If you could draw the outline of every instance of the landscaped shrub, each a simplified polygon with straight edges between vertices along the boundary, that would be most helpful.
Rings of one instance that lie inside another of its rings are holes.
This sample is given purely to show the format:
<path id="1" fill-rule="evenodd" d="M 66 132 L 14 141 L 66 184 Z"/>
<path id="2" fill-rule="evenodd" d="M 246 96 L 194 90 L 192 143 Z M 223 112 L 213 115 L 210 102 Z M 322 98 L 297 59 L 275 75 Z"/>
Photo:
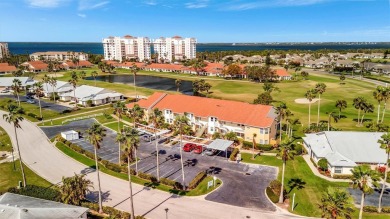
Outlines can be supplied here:
<path id="1" fill-rule="evenodd" d="M 141 172 L 139 172 L 138 175 L 140 178 L 148 180 L 154 183 L 157 182 L 157 178 L 150 174 L 145 173 Z"/>
<path id="2" fill-rule="evenodd" d="M 103 211 L 104 213 L 109 215 L 110 218 L 129 219 L 131 215 L 131 214 L 116 209 L 112 207 L 107 206 L 103 206 Z M 94 211 L 98 211 L 99 209 L 99 205 L 95 203 L 88 202 L 84 202 L 80 205 L 83 207 L 88 208 Z M 138 219 L 142 219 L 144 217 L 140 216 L 135 217 Z"/>
<path id="3" fill-rule="evenodd" d="M 67 110 L 63 110 L 62 113 L 63 114 L 71 113 L 73 111 L 69 109 L 65 109 Z"/>
<path id="4" fill-rule="evenodd" d="M 352 179 L 352 175 L 344 174 L 334 174 L 333 177 L 335 179 Z"/>
<path id="5" fill-rule="evenodd" d="M 199 172 L 196 176 L 189 184 L 189 189 L 193 189 L 197 187 L 196 186 L 208 175 L 203 171 Z"/>
<path id="6" fill-rule="evenodd" d="M 364 206 L 363 209 L 364 212 L 368 212 L 375 213 L 379 210 L 378 209 L 376 206 Z"/>
<path id="7" fill-rule="evenodd" d="M 279 196 L 280 195 L 281 187 L 281 182 L 278 180 L 274 180 L 270 182 L 269 187 L 275 195 Z"/>
<path id="8" fill-rule="evenodd" d="M 256 144 L 255 149 L 259 150 L 268 151 L 272 151 L 270 150 L 274 149 L 272 145 L 266 144 Z M 245 149 L 251 149 L 253 148 L 253 144 L 252 142 L 244 141 L 243 142 L 243 146 L 241 146 Z"/>
<path id="9" fill-rule="evenodd" d="M 35 118 L 39 117 L 35 114 L 30 112 L 30 113 L 27 114 L 27 116 L 34 118 Z"/>
<path id="10" fill-rule="evenodd" d="M 327 171 L 328 169 L 328 163 L 327 159 L 323 158 L 319 160 L 318 163 L 318 167 L 323 171 Z"/>
<path id="11" fill-rule="evenodd" d="M 106 168 L 113 171 L 118 173 L 122 172 L 122 170 L 121 166 L 120 166 L 117 164 L 112 163 L 108 162 L 108 165 L 107 163 Z"/>
<path id="12" fill-rule="evenodd" d="M 73 143 L 71 142 L 66 140 L 65 143 L 68 147 L 69 146 Z"/>
<path id="13" fill-rule="evenodd" d="M 160 178 L 160 183 L 165 185 L 173 187 L 175 189 L 182 190 L 183 188 L 182 184 L 173 180 L 171 180 L 167 178 Z"/>
<path id="14" fill-rule="evenodd" d="M 237 154 L 239 153 L 239 149 L 238 148 L 234 148 L 234 149 L 230 156 L 230 160 L 232 161 L 236 161 Z"/>
<path id="15" fill-rule="evenodd" d="M 275 194 L 270 187 L 267 187 L 266 189 L 266 193 L 270 200 L 274 203 L 278 203 L 279 199 L 278 195 Z"/>
<path id="16" fill-rule="evenodd" d="M 390 213 L 390 207 L 382 207 L 382 211 L 380 212 L 385 213 Z"/>
<path id="17" fill-rule="evenodd" d="M 34 197 L 42 199 L 54 201 L 59 202 L 61 198 L 61 195 L 59 191 L 54 187 L 44 187 L 33 185 L 28 185 L 25 187 L 23 187 L 19 189 L 15 188 L 11 188 L 7 191 L 9 192 L 22 195 Z"/>
<path id="18" fill-rule="evenodd" d="M 294 144 L 293 150 L 294 149 L 296 155 L 301 155 L 303 152 L 303 148 L 301 144 Z"/>

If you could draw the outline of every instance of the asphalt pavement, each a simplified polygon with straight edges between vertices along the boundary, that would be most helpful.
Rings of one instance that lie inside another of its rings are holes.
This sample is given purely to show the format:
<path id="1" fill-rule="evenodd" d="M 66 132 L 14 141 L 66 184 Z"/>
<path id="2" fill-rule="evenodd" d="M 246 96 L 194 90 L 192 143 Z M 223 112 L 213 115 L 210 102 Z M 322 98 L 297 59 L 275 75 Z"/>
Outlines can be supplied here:
<path id="1" fill-rule="evenodd" d="M 45 109 L 48 109 L 59 112 L 64 112 L 62 111 L 71 109 L 73 108 L 68 107 L 58 104 L 46 101 L 42 99 L 41 100 L 41 107 Z M 2 94 L 1 93 L 0 98 L 8 98 L 12 99 L 17 100 L 17 99 L 14 95 L 10 94 Z M 25 95 L 21 95 L 19 98 L 21 102 L 25 102 L 28 100 Z M 39 106 L 39 104 L 38 99 L 34 98 L 35 103 L 30 103 L 38 106 Z"/>

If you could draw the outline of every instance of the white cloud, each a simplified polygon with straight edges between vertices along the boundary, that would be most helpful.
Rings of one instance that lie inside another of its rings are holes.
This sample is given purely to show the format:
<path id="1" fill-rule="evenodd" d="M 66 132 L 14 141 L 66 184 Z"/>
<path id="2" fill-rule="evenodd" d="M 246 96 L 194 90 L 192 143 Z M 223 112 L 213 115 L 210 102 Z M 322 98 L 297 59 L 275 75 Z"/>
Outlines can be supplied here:
<path id="1" fill-rule="evenodd" d="M 236 1 L 230 1 L 229 3 L 225 4 L 224 10 L 238 10 L 236 11 L 254 9 L 258 8 L 275 7 L 285 7 L 304 6 L 318 4 L 327 2 L 332 1 L 338 1 L 336 0 L 268 0 L 258 1 L 252 0 L 248 1 L 244 0 L 240 0 Z"/>
<path id="2" fill-rule="evenodd" d="M 153 0 L 146 0 L 148 1 L 144 1 L 144 4 L 151 6 L 156 6 L 157 4 L 157 2 Z"/>
<path id="3" fill-rule="evenodd" d="M 30 7 L 39 8 L 56 8 L 61 6 L 65 3 L 69 2 L 71 0 L 25 0 Z"/>
<path id="4" fill-rule="evenodd" d="M 194 2 L 191 2 L 185 3 L 185 7 L 191 9 L 193 9 L 204 8 L 208 6 L 209 0 L 198 0 Z"/>
<path id="5" fill-rule="evenodd" d="M 81 13 L 78 14 L 76 15 L 82 18 L 86 18 L 87 17 L 86 14 L 79 14 Z"/>
<path id="6" fill-rule="evenodd" d="M 81 10 L 91 10 L 95 9 L 100 8 L 110 3 L 110 1 L 92 0 L 80 0 L 78 9 Z"/>

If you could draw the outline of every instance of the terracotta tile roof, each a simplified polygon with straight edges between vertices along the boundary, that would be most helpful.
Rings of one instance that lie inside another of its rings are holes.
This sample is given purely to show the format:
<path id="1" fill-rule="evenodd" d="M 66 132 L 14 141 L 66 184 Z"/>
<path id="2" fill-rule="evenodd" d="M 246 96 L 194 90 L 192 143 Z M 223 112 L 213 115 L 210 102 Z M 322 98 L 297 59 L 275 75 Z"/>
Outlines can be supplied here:
<path id="1" fill-rule="evenodd" d="M 138 68 L 143 68 L 147 65 L 145 63 L 141 62 L 123 62 L 125 63 L 120 63 L 119 62 L 118 67 L 132 67 L 134 63 Z"/>
<path id="2" fill-rule="evenodd" d="M 284 69 L 275 69 L 277 75 L 281 77 L 286 76 L 290 76 L 292 75 L 288 74 L 288 72 Z"/>
<path id="3" fill-rule="evenodd" d="M 93 64 L 91 62 L 83 60 L 80 60 L 78 64 L 79 66 L 88 67 L 93 66 Z"/>
<path id="4" fill-rule="evenodd" d="M 118 66 L 120 63 L 116 61 L 110 60 L 101 60 L 107 64 L 110 64 L 114 66 Z"/>
<path id="5" fill-rule="evenodd" d="M 208 117 L 210 116 L 217 117 L 219 121 L 226 121 L 256 127 L 270 127 L 274 121 L 276 117 L 272 106 L 262 105 L 256 105 L 242 102 L 223 100 L 208 98 L 176 94 L 155 93 L 147 99 L 139 101 L 138 104 L 143 108 L 158 108 L 161 110 L 169 109 L 176 113 L 181 114 L 185 112 L 194 114 L 197 117 Z M 128 107 L 130 108 L 135 104 L 129 104 Z"/>
<path id="6" fill-rule="evenodd" d="M 7 63 L 0 63 L 0 72 L 10 72 L 15 71 L 18 69 L 14 66 L 12 66 Z"/>
<path id="7" fill-rule="evenodd" d="M 221 73 L 224 68 L 224 65 L 220 63 L 207 63 L 207 66 L 204 68 L 205 72 L 209 73 L 213 73 L 216 74 Z"/>
<path id="8" fill-rule="evenodd" d="M 178 71 L 183 69 L 184 67 L 183 65 L 173 64 L 166 64 L 152 63 L 152 64 L 145 66 L 145 68 L 150 69 L 154 69 L 171 70 L 176 70 Z"/>
<path id="9" fill-rule="evenodd" d="M 43 70 L 48 68 L 48 64 L 45 63 L 41 61 L 31 61 L 27 63 L 35 69 L 33 70 Z"/>

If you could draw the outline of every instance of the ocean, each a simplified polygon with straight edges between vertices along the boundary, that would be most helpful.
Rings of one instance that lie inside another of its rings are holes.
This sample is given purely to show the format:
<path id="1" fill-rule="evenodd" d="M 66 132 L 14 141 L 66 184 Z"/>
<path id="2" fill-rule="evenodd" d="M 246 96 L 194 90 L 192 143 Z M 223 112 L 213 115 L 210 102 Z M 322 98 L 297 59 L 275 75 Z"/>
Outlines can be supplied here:
<path id="1" fill-rule="evenodd" d="M 311 50 L 313 51 L 323 49 L 337 50 L 354 49 L 376 49 L 383 48 L 390 49 L 390 43 L 274 43 L 270 44 L 266 43 L 250 44 L 215 43 L 199 43 L 197 46 L 197 52 L 211 51 L 209 52 L 218 51 L 238 51 L 261 50 Z M 62 43 L 60 42 L 56 43 L 37 42 L 32 43 L 28 42 L 8 42 L 9 49 L 12 54 L 30 54 L 35 52 L 54 51 L 64 51 L 87 52 L 95 54 L 103 54 L 103 48 L 102 43 Z"/>

